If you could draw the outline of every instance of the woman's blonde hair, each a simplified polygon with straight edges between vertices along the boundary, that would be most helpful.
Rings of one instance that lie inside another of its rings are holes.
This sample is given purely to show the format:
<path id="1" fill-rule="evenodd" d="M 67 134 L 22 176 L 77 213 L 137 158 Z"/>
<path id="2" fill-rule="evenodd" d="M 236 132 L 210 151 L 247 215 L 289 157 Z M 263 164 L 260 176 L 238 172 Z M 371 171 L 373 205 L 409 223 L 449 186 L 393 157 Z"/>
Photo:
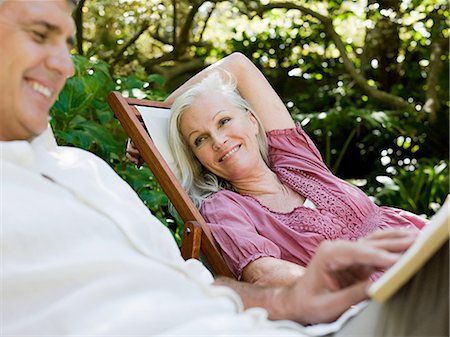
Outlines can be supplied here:
<path id="1" fill-rule="evenodd" d="M 257 121 L 258 125 L 259 131 L 256 137 L 259 146 L 259 150 L 264 161 L 268 164 L 268 147 L 264 129 L 260 120 L 246 100 L 238 93 L 235 80 L 230 73 L 220 70 L 214 71 L 202 80 L 189 88 L 174 101 L 171 110 L 171 116 L 169 122 L 169 143 L 176 163 L 175 174 L 197 207 L 200 207 L 203 200 L 210 195 L 220 190 L 225 189 L 233 190 L 233 186 L 227 181 L 205 169 L 196 157 L 190 147 L 185 141 L 180 130 L 180 124 L 182 115 L 194 102 L 199 96 L 212 91 L 217 91 L 221 93 L 230 100 L 231 104 L 243 110 L 243 113 L 252 113 Z"/>

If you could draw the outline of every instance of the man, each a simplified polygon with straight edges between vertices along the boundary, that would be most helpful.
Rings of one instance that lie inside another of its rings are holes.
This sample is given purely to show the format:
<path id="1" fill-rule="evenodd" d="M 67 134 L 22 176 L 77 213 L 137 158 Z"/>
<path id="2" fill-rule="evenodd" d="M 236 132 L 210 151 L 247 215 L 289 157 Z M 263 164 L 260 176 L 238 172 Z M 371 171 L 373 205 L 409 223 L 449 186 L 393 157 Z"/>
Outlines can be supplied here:
<path id="1" fill-rule="evenodd" d="M 369 276 L 373 271 L 393 264 L 415 238 L 407 232 L 388 232 L 376 233 L 360 242 L 335 242 L 322 245 L 303 276 L 293 286 L 284 288 L 258 287 L 228 279 L 214 281 L 209 272 L 196 260 L 184 261 L 169 231 L 147 209 L 132 190 L 102 160 L 83 150 L 56 146 L 51 130 L 47 129 L 48 111 L 73 69 L 70 56 L 74 27 L 70 14 L 71 7 L 66 0 L 39 1 L 0 0 L 0 106 L 2 267 L 1 272 L 2 335 L 144 335 L 302 335 L 309 332 L 300 324 L 332 321 L 353 304 L 365 299 Z M 376 316 L 382 311 L 372 304 L 354 322 L 362 322 L 366 311 Z M 407 321 L 401 316 L 398 323 Z"/>

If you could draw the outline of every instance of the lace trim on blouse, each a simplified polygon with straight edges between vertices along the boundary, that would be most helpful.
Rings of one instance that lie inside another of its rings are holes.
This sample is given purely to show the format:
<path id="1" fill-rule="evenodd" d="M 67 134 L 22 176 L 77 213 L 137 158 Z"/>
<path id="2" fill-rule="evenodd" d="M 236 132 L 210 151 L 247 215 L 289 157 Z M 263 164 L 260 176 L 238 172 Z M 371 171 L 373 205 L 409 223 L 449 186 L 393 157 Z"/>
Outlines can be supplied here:
<path id="1" fill-rule="evenodd" d="M 280 179 L 296 191 L 301 194 L 312 200 L 318 208 L 320 212 L 324 210 L 328 211 L 335 216 L 332 222 L 327 217 L 323 218 L 319 216 L 311 216 L 301 219 L 290 219 L 296 221 L 293 223 L 307 222 L 308 224 L 304 226 L 296 226 L 309 231 L 313 228 L 317 228 L 313 232 L 321 232 L 321 234 L 329 238 L 340 238 L 357 239 L 376 230 L 381 222 L 381 215 L 378 208 L 374 208 L 374 214 L 365 217 L 360 219 L 350 205 L 330 192 L 327 187 L 313 177 L 302 171 L 294 168 L 287 169 L 283 168 L 277 168 L 276 172 Z M 323 227 L 323 231 L 319 228 Z"/>
<path id="2" fill-rule="evenodd" d="M 301 233 L 316 233 L 329 240 L 338 239 L 344 239 L 355 240 L 376 230 L 381 222 L 381 216 L 377 208 L 375 208 L 375 214 L 359 219 L 356 214 L 346 202 L 335 196 L 322 184 L 315 178 L 300 170 L 291 167 L 290 169 L 280 168 L 275 169 L 276 174 L 285 183 L 298 193 L 304 196 L 313 203 L 317 207 L 314 208 L 303 205 L 298 206 L 289 212 L 277 212 L 262 204 L 254 197 L 247 195 L 243 197 L 249 198 L 256 202 L 264 209 L 282 223 L 294 231 Z"/>

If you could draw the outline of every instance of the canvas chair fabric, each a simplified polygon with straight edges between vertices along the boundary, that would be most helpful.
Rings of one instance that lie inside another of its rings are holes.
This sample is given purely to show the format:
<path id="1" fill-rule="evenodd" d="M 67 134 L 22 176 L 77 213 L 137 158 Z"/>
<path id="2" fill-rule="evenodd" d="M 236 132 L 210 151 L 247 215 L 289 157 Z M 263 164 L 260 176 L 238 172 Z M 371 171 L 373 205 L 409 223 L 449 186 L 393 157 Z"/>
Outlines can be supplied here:
<path id="1" fill-rule="evenodd" d="M 194 258 L 201 259 L 215 275 L 234 277 L 218 250 L 211 233 L 205 221 L 196 207 L 173 173 L 172 168 L 175 164 L 168 142 L 168 122 L 170 114 L 170 106 L 163 102 L 130 98 L 125 98 L 121 93 L 113 91 L 108 96 L 108 102 L 124 129 L 139 151 L 143 159 L 154 175 L 184 223 L 184 228 L 182 236 L 181 253 L 184 259 Z"/>

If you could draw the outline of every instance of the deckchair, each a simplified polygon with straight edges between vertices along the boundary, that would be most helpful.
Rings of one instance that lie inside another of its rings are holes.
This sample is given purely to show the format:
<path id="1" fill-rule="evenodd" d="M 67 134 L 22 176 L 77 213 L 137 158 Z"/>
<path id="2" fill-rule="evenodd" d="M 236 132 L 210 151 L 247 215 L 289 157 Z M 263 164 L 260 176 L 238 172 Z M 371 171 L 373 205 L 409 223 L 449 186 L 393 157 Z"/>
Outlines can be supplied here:
<path id="1" fill-rule="evenodd" d="M 132 140 L 139 151 L 141 156 L 152 172 L 184 223 L 184 228 L 181 242 L 181 253 L 184 259 L 192 258 L 201 259 L 215 275 L 234 277 L 217 248 L 213 237 L 204 219 L 170 168 L 171 161 L 173 161 L 167 139 L 167 128 L 170 111 L 170 106 L 162 102 L 129 98 L 125 98 L 121 93 L 113 91 L 108 96 L 108 103 L 119 120 L 125 131 Z"/>

